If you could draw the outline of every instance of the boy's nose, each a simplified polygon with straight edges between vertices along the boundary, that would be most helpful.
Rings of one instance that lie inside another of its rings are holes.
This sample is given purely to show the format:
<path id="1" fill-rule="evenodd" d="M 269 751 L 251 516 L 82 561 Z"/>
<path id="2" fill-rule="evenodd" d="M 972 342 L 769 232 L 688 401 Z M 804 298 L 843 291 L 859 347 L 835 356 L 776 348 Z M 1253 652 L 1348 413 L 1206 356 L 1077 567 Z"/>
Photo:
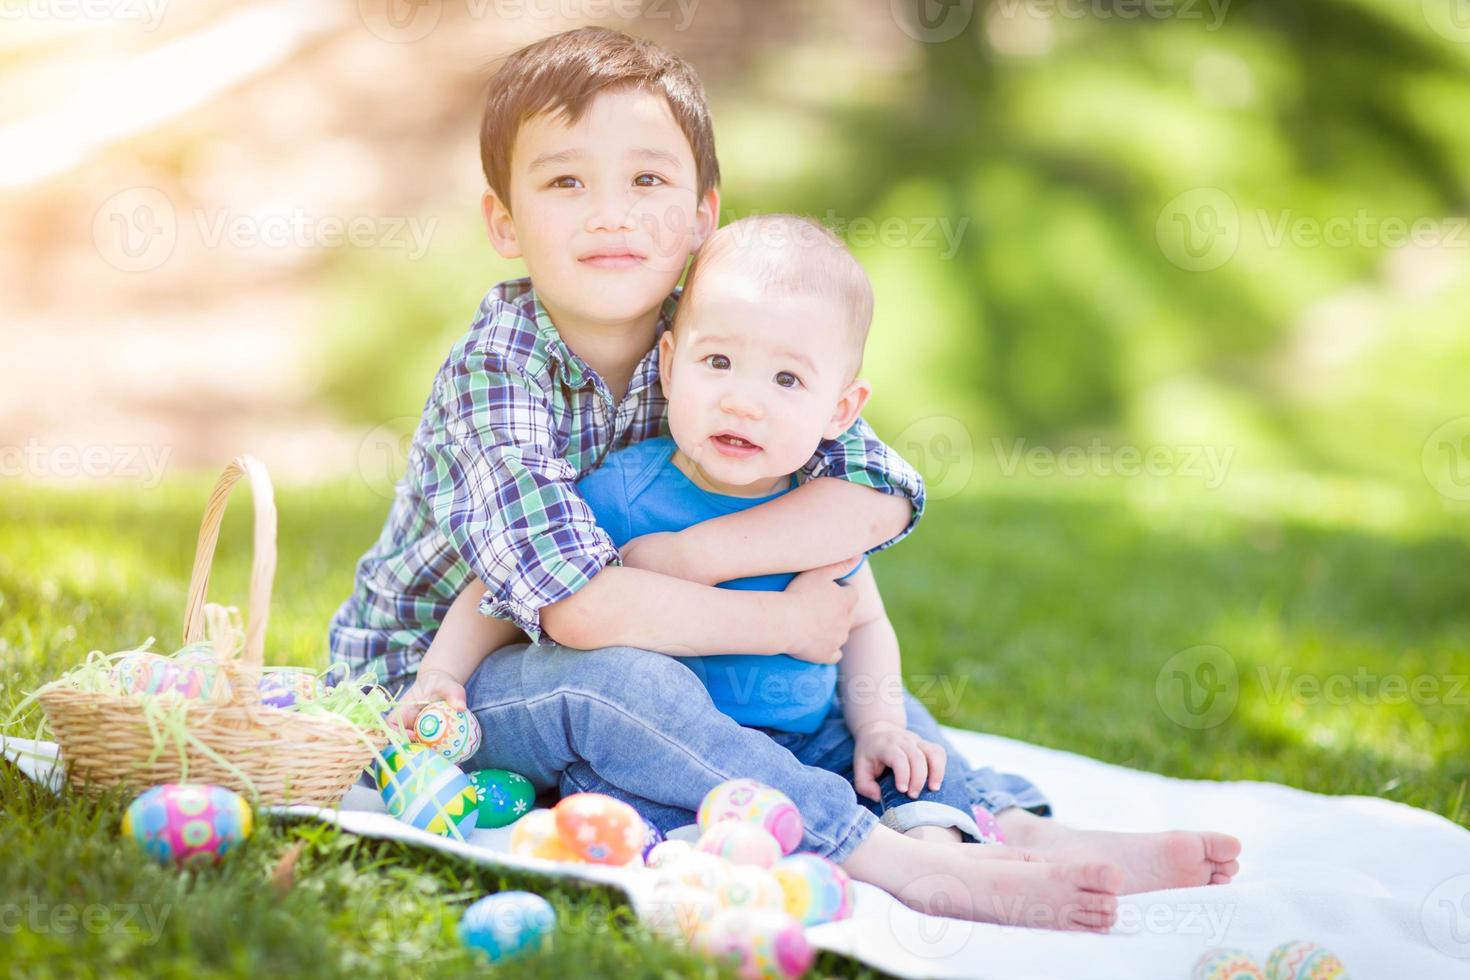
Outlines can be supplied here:
<path id="1" fill-rule="evenodd" d="M 627 196 L 611 191 L 602 191 L 594 197 L 587 222 L 587 231 L 632 231 L 634 223 L 634 208 Z"/>

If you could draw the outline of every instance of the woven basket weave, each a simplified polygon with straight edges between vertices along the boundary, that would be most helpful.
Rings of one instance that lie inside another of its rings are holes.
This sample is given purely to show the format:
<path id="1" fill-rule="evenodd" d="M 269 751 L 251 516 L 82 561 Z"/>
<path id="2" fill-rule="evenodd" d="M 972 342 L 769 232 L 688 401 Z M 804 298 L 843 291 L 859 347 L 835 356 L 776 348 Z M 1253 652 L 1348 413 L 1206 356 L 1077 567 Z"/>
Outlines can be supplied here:
<path id="1" fill-rule="evenodd" d="M 260 704 L 257 684 L 263 664 L 264 642 L 276 562 L 276 516 L 272 486 L 265 468 L 257 459 L 242 455 L 233 460 L 218 480 L 204 513 L 186 605 L 183 638 L 186 645 L 204 639 L 207 589 L 220 526 L 230 492 L 243 476 L 249 478 L 254 504 L 254 541 L 247 625 L 243 652 L 222 662 L 232 688 L 227 702 L 183 702 L 189 737 L 183 748 L 165 738 L 160 751 L 140 695 L 113 695 L 56 687 L 41 693 L 40 700 L 59 745 L 71 787 L 92 796 L 115 787 L 140 789 L 185 779 L 228 786 L 264 804 L 336 804 L 388 740 L 382 734 L 362 731 L 341 717 L 284 710 Z"/>

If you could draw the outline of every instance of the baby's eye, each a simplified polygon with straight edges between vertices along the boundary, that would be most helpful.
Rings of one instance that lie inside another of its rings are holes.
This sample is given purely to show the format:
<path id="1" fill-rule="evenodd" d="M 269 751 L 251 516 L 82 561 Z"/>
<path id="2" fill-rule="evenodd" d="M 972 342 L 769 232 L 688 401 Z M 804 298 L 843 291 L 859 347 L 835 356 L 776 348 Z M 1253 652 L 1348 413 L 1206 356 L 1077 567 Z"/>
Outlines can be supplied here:
<path id="1" fill-rule="evenodd" d="M 652 187 L 659 186 L 665 183 L 664 179 L 656 174 L 650 173 L 643 173 L 636 176 L 634 179 L 636 185 L 642 187 Z"/>
<path id="2" fill-rule="evenodd" d="M 579 179 L 573 176 L 568 175 L 564 175 L 555 178 L 550 181 L 548 186 L 556 188 L 574 188 L 579 187 L 581 183 Z"/>
<path id="3" fill-rule="evenodd" d="M 775 376 L 775 382 L 780 386 L 784 388 L 796 388 L 802 385 L 801 379 L 791 372 L 785 371 L 780 371 Z"/>
<path id="4" fill-rule="evenodd" d="M 727 355 L 719 354 L 711 354 L 702 359 L 708 366 L 716 370 L 728 370 L 730 366 L 730 360 Z"/>

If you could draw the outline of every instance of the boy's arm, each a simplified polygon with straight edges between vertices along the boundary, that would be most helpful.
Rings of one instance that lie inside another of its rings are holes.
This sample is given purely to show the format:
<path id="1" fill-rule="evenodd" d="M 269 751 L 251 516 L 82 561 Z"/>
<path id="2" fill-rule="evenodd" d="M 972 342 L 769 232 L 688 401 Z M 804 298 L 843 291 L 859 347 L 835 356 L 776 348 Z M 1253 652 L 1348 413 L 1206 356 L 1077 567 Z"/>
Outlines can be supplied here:
<path id="1" fill-rule="evenodd" d="M 710 585 L 737 578 L 812 568 L 891 546 L 911 531 L 922 513 L 925 498 L 922 478 L 900 455 L 877 439 L 866 422 L 859 418 L 838 440 L 824 441 L 801 473 L 804 482 L 793 491 L 765 504 L 701 523 L 680 532 L 643 536 L 624 545 L 623 563 Z"/>
<path id="2" fill-rule="evenodd" d="M 420 467 L 420 484 L 436 527 L 486 587 L 479 604 L 481 615 L 510 621 L 538 643 L 544 630 L 556 641 L 579 649 L 628 644 L 673 653 L 766 652 L 835 660 L 847 633 L 852 600 L 848 592 L 813 574 L 784 593 L 735 592 L 703 586 L 642 570 L 621 567 L 618 552 L 575 487 L 578 473 L 559 453 L 556 425 L 543 385 L 494 348 L 484 347 L 455 353 L 436 381 L 421 435 L 410 454 L 410 466 Z"/>

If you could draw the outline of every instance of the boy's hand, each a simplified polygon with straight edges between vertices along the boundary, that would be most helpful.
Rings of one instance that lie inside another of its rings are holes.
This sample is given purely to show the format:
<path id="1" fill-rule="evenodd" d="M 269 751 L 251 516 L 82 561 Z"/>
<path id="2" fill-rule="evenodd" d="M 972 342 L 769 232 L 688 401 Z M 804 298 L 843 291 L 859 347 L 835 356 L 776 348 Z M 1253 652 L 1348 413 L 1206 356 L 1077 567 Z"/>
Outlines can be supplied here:
<path id="1" fill-rule="evenodd" d="M 857 566 L 862 556 L 855 556 L 847 560 L 803 572 L 795 576 L 784 592 L 799 599 L 793 639 L 786 653 L 796 658 L 813 663 L 834 664 L 841 660 L 842 648 L 850 632 L 853 607 L 857 599 L 856 591 L 842 587 L 834 580 L 845 575 Z"/>
<path id="2" fill-rule="evenodd" d="M 889 722 L 880 722 L 868 725 L 861 733 L 856 733 L 853 764 L 855 789 L 860 794 L 875 801 L 882 801 L 877 779 L 887 768 L 893 768 L 895 784 L 900 792 L 906 792 L 912 798 L 917 798 L 927 778 L 930 790 L 938 790 L 942 784 L 947 755 L 943 746 L 923 739 L 913 732 Z"/>
<path id="3" fill-rule="evenodd" d="M 411 733 L 419 713 L 424 706 L 434 701 L 444 700 L 463 711 L 466 707 L 466 693 L 462 684 L 446 671 L 433 669 L 420 669 L 414 683 L 398 699 L 399 710 L 398 715 L 400 726 L 404 732 Z"/>

